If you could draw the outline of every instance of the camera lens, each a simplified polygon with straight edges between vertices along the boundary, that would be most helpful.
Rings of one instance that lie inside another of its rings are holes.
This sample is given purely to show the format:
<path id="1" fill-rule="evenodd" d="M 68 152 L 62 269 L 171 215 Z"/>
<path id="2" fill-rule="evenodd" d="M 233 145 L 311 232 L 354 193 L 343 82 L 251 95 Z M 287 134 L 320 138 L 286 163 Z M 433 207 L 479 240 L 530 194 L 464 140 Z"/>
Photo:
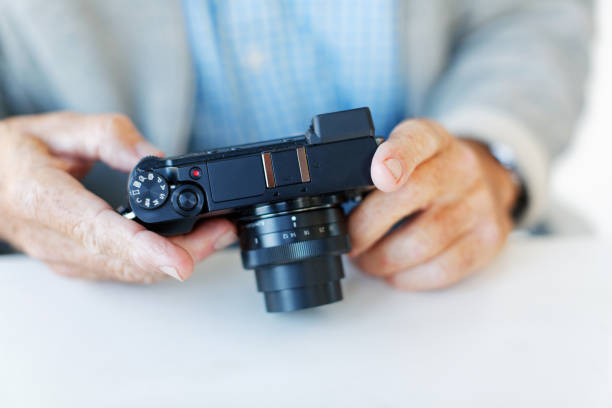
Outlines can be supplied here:
<path id="1" fill-rule="evenodd" d="M 306 198 L 291 201 L 275 203 L 257 207 L 239 219 L 240 240 L 243 264 L 246 269 L 255 269 L 258 290 L 264 294 L 267 312 L 284 312 L 318 306 L 342 300 L 340 281 L 344 276 L 341 255 L 349 251 L 350 247 L 345 216 L 337 196 L 326 197 Z"/>

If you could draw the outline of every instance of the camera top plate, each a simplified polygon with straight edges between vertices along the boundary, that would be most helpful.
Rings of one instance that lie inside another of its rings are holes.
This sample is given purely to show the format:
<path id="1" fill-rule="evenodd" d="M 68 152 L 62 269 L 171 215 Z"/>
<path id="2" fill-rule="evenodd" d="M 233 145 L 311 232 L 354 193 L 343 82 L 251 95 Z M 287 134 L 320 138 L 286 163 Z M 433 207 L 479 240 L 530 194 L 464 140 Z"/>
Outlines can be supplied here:
<path id="1" fill-rule="evenodd" d="M 229 147 L 169 158 L 148 157 L 141 160 L 132 172 L 128 184 L 129 200 L 136 219 L 152 230 L 168 235 L 189 232 L 198 218 L 234 213 L 249 207 L 302 197 L 317 196 L 363 190 L 372 185 L 370 174 L 371 159 L 377 146 L 370 112 L 368 107 L 316 116 L 305 135 L 291 137 L 245 145 Z"/>

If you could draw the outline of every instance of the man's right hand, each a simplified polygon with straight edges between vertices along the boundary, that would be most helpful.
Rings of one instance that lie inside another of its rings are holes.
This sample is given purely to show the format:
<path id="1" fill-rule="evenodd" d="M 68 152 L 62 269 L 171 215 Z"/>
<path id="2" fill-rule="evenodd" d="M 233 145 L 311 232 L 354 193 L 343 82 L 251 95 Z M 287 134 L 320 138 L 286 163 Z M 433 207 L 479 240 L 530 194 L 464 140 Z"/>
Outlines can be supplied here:
<path id="1" fill-rule="evenodd" d="M 134 282 L 152 282 L 169 275 L 182 281 L 191 275 L 195 264 L 215 251 L 235 241 L 235 228 L 227 219 L 212 219 L 200 224 L 190 234 L 168 238 L 156 234 L 114 212 L 105 201 L 85 189 L 78 179 L 85 175 L 95 161 L 101 160 L 113 168 L 127 172 L 145 155 L 163 155 L 142 137 L 127 117 L 113 114 L 89 115 L 62 112 L 48 114 L 13 117 L 0 122 L 0 238 L 33 257 L 43 260 L 55 271 L 63 275 L 101 279 L 112 279 Z"/>

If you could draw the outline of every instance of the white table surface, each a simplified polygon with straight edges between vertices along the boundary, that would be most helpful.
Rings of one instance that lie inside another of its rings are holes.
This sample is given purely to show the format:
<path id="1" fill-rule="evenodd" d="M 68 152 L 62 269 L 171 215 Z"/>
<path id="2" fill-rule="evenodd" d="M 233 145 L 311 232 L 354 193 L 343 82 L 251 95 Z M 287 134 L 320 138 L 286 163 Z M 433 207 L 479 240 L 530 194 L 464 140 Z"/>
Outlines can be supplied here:
<path id="1" fill-rule="evenodd" d="M 265 314 L 261 295 L 255 289 L 253 272 L 241 270 L 237 251 L 227 251 L 202 264 L 194 277 L 185 283 L 169 281 L 150 286 L 90 282 L 57 277 L 39 263 L 21 256 L 0 257 L 0 407 L 115 407 L 245 406 L 286 407 L 342 407 L 435 406 L 494 407 L 541 406 L 612 407 L 612 244 L 591 239 L 514 239 L 499 259 L 484 272 L 449 290 L 421 294 L 401 293 L 348 267 L 348 278 L 344 280 L 345 301 L 330 306 L 289 314 Z"/>

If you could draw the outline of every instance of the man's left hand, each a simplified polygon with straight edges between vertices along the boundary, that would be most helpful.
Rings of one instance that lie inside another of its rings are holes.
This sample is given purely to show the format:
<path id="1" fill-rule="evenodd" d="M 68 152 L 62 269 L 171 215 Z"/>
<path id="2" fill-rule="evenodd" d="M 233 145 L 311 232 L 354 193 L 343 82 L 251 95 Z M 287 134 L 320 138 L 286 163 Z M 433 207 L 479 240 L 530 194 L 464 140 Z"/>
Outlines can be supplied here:
<path id="1" fill-rule="evenodd" d="M 392 132 L 388 140 L 380 145 L 375 153 L 371 167 L 372 178 L 378 190 L 370 194 L 349 216 L 349 230 L 353 247 L 350 255 L 366 273 L 384 278 L 394 286 L 407 290 L 429 290 L 445 287 L 457 282 L 485 265 L 498 253 L 512 228 L 511 210 L 518 194 L 518 188 L 510 172 L 501 166 L 485 147 L 476 142 L 456 138 L 438 124 L 429 120 L 408 120 L 399 124 Z M 389 232 L 392 226 L 410 216 L 403 224 Z"/>

